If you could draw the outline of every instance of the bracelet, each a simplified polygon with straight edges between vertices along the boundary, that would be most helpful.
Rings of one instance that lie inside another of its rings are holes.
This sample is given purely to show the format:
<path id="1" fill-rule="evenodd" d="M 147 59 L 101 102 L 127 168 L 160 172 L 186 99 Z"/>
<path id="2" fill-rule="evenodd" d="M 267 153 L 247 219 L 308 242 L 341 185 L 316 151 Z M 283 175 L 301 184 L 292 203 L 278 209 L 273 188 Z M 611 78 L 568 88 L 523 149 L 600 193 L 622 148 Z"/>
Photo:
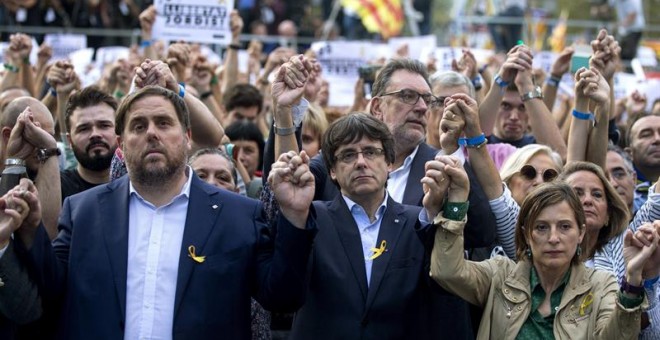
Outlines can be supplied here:
<path id="1" fill-rule="evenodd" d="M 183 86 L 180 82 L 179 87 L 179 97 L 183 98 L 185 94 L 185 86 Z"/>
<path id="2" fill-rule="evenodd" d="M 119 90 L 116 90 L 114 93 L 114 97 L 118 98 L 119 99 L 123 98 L 125 95 L 126 94 Z"/>
<path id="3" fill-rule="evenodd" d="M 652 279 L 648 279 L 644 281 L 644 287 L 648 289 L 651 289 L 656 282 L 660 279 L 660 276 L 659 276 Z"/>
<path id="4" fill-rule="evenodd" d="M 644 291 L 644 286 L 637 286 L 629 284 L 624 275 L 620 288 L 621 292 L 625 292 L 636 295 L 641 295 Z"/>
<path id="5" fill-rule="evenodd" d="M 574 109 L 572 112 L 573 117 L 574 117 L 581 120 L 595 120 L 595 115 L 592 113 L 583 113 L 578 111 Z"/>
<path id="6" fill-rule="evenodd" d="M 49 92 L 52 95 L 50 96 L 57 97 L 57 93 L 54 87 L 50 87 Z"/>
<path id="7" fill-rule="evenodd" d="M 458 221 L 462 221 L 465 217 L 467 213 L 469 206 L 469 201 L 464 202 L 445 202 L 443 209 L 443 217 L 451 220 Z"/>
<path id="8" fill-rule="evenodd" d="M 494 81 L 499 87 L 503 89 L 507 87 L 509 84 L 509 82 L 504 81 L 499 74 L 497 74 L 494 79 Z"/>
<path id="9" fill-rule="evenodd" d="M 459 138 L 458 143 L 463 146 L 470 147 L 480 147 L 487 142 L 484 132 L 478 136 L 470 138 L 463 137 Z"/>
<path id="10" fill-rule="evenodd" d="M 474 79 L 471 79 L 471 81 L 474 87 L 475 91 L 478 91 L 482 89 L 483 85 L 482 80 L 481 82 L 481 78 L 478 74 Z"/>
<path id="11" fill-rule="evenodd" d="M 5 69 L 9 71 L 14 73 L 18 73 L 19 71 L 19 67 L 12 65 L 8 63 L 4 63 L 3 65 Z"/>
<path id="12" fill-rule="evenodd" d="M 29 57 L 25 57 L 24 59 L 23 57 L 23 64 L 29 65 L 30 64 L 30 60 Z"/>
<path id="13" fill-rule="evenodd" d="M 152 40 L 144 40 L 140 43 L 140 47 L 144 48 L 148 47 L 152 45 Z"/>
<path id="14" fill-rule="evenodd" d="M 279 127 L 275 124 L 273 124 L 275 134 L 282 136 L 287 136 L 295 133 L 296 129 L 296 127 L 294 126 L 286 128 L 281 128 Z"/>
<path id="15" fill-rule="evenodd" d="M 206 100 L 207 98 L 213 94 L 212 91 L 207 91 L 209 92 L 205 92 L 200 95 L 200 99 L 202 100 Z"/>
<path id="16" fill-rule="evenodd" d="M 241 49 L 241 45 L 239 44 L 231 44 L 227 45 L 228 48 L 234 50 L 239 50 Z"/>
<path id="17" fill-rule="evenodd" d="M 557 87 L 558 87 L 561 80 L 561 78 L 557 78 L 553 76 L 550 77 L 546 79 L 546 84 L 550 86 Z"/>
<path id="18" fill-rule="evenodd" d="M 211 79 L 210 82 L 211 85 L 217 85 L 219 81 L 218 76 L 214 74 Z"/>

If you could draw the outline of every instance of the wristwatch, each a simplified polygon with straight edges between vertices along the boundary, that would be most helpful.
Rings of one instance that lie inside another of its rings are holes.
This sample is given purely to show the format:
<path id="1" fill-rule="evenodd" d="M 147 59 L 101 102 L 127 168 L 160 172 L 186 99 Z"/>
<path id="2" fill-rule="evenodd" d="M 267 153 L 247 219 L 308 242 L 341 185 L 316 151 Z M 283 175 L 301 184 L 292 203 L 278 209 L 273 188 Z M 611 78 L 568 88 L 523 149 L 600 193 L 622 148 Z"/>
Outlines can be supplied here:
<path id="1" fill-rule="evenodd" d="M 542 90 L 540 86 L 536 86 L 533 90 L 522 95 L 521 98 L 522 101 L 525 102 L 532 99 L 537 98 L 543 99 L 543 95 Z"/>
<path id="2" fill-rule="evenodd" d="M 59 148 L 55 147 L 56 148 L 43 148 L 37 149 L 36 155 L 37 159 L 42 163 L 44 163 L 52 156 L 58 156 L 62 153 L 61 152 Z"/>

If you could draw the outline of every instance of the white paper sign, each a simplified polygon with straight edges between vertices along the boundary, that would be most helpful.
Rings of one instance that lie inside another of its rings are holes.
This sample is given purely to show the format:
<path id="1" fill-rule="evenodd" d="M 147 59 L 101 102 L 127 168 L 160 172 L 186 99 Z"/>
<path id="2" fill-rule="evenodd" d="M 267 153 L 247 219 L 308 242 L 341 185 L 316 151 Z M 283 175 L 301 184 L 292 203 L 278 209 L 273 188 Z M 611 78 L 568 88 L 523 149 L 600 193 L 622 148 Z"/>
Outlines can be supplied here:
<path id="1" fill-rule="evenodd" d="M 557 59 L 559 54 L 553 52 L 547 51 L 543 51 L 535 54 L 533 60 L 533 65 L 532 63 L 533 68 L 537 68 L 542 69 L 545 73 L 549 75 L 553 64 Z"/>
<path id="2" fill-rule="evenodd" d="M 350 106 L 353 102 L 355 85 L 359 77 L 358 72 L 359 67 L 365 65 L 370 61 L 382 58 L 383 46 L 387 49 L 387 45 L 374 43 L 363 41 L 335 41 L 331 42 L 316 42 L 312 44 L 311 48 L 316 53 L 317 59 L 321 65 L 323 78 L 327 80 L 329 84 L 329 106 Z"/>
<path id="3" fill-rule="evenodd" d="M 106 64 L 115 62 L 119 58 L 128 59 L 130 50 L 126 47 L 120 46 L 113 46 L 111 47 L 106 47 L 98 48 L 96 54 L 96 64 L 97 68 L 102 69 Z"/>
<path id="4" fill-rule="evenodd" d="M 170 41 L 177 41 L 182 40 L 186 42 L 214 43 L 224 45 L 231 44 L 231 32 L 229 24 L 231 11 L 234 7 L 234 0 L 154 0 L 158 15 L 154 24 L 152 34 L 155 39 Z"/>
<path id="5" fill-rule="evenodd" d="M 87 40 L 85 35 L 79 34 L 47 34 L 44 38 L 44 42 L 52 47 L 53 53 L 52 61 L 67 59 L 72 52 L 87 48 Z"/>
<path id="6" fill-rule="evenodd" d="M 426 56 L 423 55 L 424 48 L 428 48 L 435 49 L 437 45 L 437 38 L 433 35 L 425 35 L 427 36 L 407 37 L 393 37 L 388 40 L 388 45 L 392 56 L 396 55 L 396 51 L 405 44 L 407 44 L 409 53 L 408 57 L 414 59 L 422 61 L 426 60 Z"/>

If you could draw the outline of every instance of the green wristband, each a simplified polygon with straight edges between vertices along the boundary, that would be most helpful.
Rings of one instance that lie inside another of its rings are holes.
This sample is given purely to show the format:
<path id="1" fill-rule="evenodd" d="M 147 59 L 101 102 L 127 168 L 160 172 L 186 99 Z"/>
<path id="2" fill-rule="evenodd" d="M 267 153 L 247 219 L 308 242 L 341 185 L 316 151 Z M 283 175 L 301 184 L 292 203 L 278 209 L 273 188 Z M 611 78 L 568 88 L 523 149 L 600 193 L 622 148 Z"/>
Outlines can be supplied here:
<path id="1" fill-rule="evenodd" d="M 443 216 L 448 219 L 456 221 L 462 221 L 465 217 L 467 213 L 469 206 L 469 201 L 464 202 L 446 202 L 443 209 Z"/>
<path id="2" fill-rule="evenodd" d="M 12 65 L 8 63 L 4 63 L 3 65 L 5 69 L 9 71 L 9 72 L 18 73 L 19 71 L 19 67 Z"/>

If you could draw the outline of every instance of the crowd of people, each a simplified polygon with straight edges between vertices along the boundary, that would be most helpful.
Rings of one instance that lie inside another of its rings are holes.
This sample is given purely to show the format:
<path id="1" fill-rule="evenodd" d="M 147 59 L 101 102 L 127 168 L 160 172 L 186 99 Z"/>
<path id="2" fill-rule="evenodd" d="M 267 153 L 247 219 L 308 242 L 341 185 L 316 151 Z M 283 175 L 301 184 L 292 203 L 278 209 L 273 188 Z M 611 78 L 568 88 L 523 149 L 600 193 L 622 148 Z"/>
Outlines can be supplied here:
<path id="1" fill-rule="evenodd" d="M 100 82 L 85 87 L 70 60 L 51 62 L 52 47 L 35 45 L 26 33 L 9 37 L 0 84 L 0 163 L 5 181 L 11 168 L 24 167 L 26 176 L 0 197 L 0 339 L 188 339 L 199 338 L 248 339 L 660 339 L 660 188 L 655 184 L 660 174 L 660 100 L 650 105 L 639 90 L 619 100 L 614 100 L 614 74 L 622 67 L 619 40 L 603 29 L 592 39 L 589 65 L 572 73 L 574 98 L 558 95 L 559 86 L 569 71 L 573 47 L 565 48 L 547 74 L 533 68 L 534 51 L 523 43 L 511 47 L 507 53 L 484 64 L 467 49 L 452 64 L 452 71 L 436 71 L 434 64 L 402 55 L 373 63 L 378 69 L 367 101 L 362 78 L 357 81 L 351 107 L 330 107 L 328 82 L 313 52 L 280 47 L 268 52 L 258 40 L 248 43 L 248 72 L 239 72 L 238 53 L 245 20 L 237 9 L 230 14 L 231 39 L 221 64 L 214 64 L 203 55 L 201 45 L 179 42 L 166 46 L 151 37 L 156 11 L 152 5 L 137 15 L 143 42 L 128 55 L 104 66 Z M 31 65 L 29 54 L 38 48 L 38 62 Z"/>

